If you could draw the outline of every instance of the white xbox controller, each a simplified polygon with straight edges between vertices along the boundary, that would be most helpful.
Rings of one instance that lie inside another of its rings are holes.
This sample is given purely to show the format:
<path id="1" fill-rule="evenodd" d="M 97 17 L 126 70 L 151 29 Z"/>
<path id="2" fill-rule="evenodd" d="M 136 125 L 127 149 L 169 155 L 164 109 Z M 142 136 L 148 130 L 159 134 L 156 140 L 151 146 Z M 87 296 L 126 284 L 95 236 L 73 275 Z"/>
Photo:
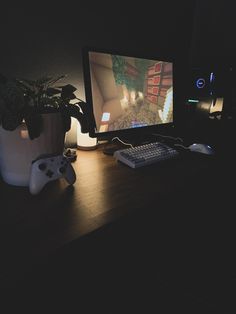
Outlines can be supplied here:
<path id="1" fill-rule="evenodd" d="M 49 181 L 52 181 L 63 177 L 71 186 L 76 180 L 76 175 L 74 170 L 69 160 L 65 156 L 61 155 L 47 155 L 46 157 L 40 158 L 32 162 L 31 168 L 31 172 L 29 184 L 29 189 L 31 194 L 38 194 Z"/>

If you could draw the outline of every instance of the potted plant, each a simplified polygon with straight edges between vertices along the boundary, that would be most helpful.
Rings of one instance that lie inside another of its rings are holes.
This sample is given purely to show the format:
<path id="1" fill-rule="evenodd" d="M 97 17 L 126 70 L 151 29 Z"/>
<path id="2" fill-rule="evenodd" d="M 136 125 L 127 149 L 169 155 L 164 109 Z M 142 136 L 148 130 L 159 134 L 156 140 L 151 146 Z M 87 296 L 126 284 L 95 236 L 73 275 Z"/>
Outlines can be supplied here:
<path id="1" fill-rule="evenodd" d="M 71 124 L 71 117 L 76 118 L 79 122 L 83 133 L 88 132 L 87 105 L 75 95 L 76 88 L 70 84 L 60 84 L 65 75 L 56 78 L 50 77 L 43 77 L 36 80 L 20 79 L 10 79 L 0 75 L 0 172 L 5 182 L 15 185 L 27 186 L 29 183 L 30 170 L 32 161 L 44 154 L 62 154 L 64 147 L 65 133 L 70 130 Z"/>

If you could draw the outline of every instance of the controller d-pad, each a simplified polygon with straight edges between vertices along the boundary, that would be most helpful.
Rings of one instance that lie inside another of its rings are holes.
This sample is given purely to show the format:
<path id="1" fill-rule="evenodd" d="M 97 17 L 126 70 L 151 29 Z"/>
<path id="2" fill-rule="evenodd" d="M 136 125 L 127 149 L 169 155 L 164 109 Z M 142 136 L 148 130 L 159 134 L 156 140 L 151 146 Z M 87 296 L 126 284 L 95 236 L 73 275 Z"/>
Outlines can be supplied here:
<path id="1" fill-rule="evenodd" d="M 49 169 L 46 173 L 46 177 L 47 175 L 49 178 L 53 178 L 52 177 L 54 173 L 54 172 Z"/>

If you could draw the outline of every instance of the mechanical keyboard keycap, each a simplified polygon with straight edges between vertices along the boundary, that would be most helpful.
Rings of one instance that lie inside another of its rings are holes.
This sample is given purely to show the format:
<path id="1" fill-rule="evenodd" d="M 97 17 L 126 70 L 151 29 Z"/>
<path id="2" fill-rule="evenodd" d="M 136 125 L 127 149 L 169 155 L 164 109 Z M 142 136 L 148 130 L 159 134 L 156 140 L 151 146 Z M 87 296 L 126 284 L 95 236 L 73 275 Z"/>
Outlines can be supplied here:
<path id="1" fill-rule="evenodd" d="M 132 168 L 136 168 L 152 164 L 157 162 L 174 158 L 179 156 L 179 152 L 175 149 L 163 143 L 157 142 L 153 142 L 155 143 L 150 143 L 130 148 L 117 150 L 113 155 L 115 159 L 127 165 Z"/>

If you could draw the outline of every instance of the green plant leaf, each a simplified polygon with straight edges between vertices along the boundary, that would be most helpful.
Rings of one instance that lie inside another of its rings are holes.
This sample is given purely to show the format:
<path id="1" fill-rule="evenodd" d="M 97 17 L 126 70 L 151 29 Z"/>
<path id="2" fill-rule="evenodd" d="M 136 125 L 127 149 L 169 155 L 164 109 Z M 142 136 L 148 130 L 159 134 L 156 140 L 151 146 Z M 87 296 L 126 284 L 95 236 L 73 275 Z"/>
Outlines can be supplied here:
<path id="1" fill-rule="evenodd" d="M 60 76 L 56 77 L 58 78 L 53 78 L 48 82 L 48 86 L 49 84 L 50 86 L 54 84 L 62 79 L 66 77 L 66 75 L 62 75 Z"/>
<path id="2" fill-rule="evenodd" d="M 28 115 L 25 117 L 25 121 L 28 131 L 30 139 L 32 140 L 36 138 L 41 134 L 42 130 L 43 123 L 41 115 L 37 113 L 32 113 Z"/>
<path id="3" fill-rule="evenodd" d="M 2 126 L 5 130 L 12 131 L 16 129 L 21 123 L 22 121 L 22 117 L 15 114 L 10 114 L 12 115 L 3 115 L 1 120 L 2 122 Z"/>
<path id="4" fill-rule="evenodd" d="M 46 95 L 50 97 L 51 96 L 53 96 L 61 93 L 61 90 L 59 89 L 54 88 L 50 87 L 48 88 L 47 89 L 45 93 Z"/>
<path id="5" fill-rule="evenodd" d="M 43 86 L 49 83 L 53 78 L 51 77 L 44 76 L 46 77 L 42 77 L 38 79 L 35 81 L 35 85 L 39 86 Z"/>
<path id="6" fill-rule="evenodd" d="M 32 87 L 36 85 L 36 82 L 35 81 L 23 78 L 21 79 L 16 79 L 17 82 L 22 84 L 28 87 L 28 88 Z"/>
<path id="7" fill-rule="evenodd" d="M 68 112 L 65 111 L 61 113 L 64 126 L 64 132 L 68 132 L 70 130 L 71 126 L 71 117 Z"/>
<path id="8" fill-rule="evenodd" d="M 88 112 L 88 107 L 86 103 L 82 101 L 78 102 L 77 105 L 82 109 L 80 110 L 84 113 L 82 114 L 87 114 Z"/>
<path id="9" fill-rule="evenodd" d="M 26 81 L 20 80 L 16 80 L 16 83 L 18 87 L 22 90 L 22 92 L 28 96 L 33 97 L 35 97 L 35 85 L 28 84 Z"/>
<path id="10" fill-rule="evenodd" d="M 73 104 L 68 104 L 66 108 L 67 112 L 69 113 L 71 117 L 73 117 L 77 119 L 81 126 L 81 132 L 83 133 L 87 133 L 89 130 L 88 120 L 84 114 L 80 112 L 80 109 L 77 105 Z"/>
<path id="11" fill-rule="evenodd" d="M 37 138 L 41 134 L 43 125 L 41 113 L 61 112 L 63 117 L 65 132 L 69 130 L 71 126 L 71 117 L 75 117 L 80 122 L 81 126 L 82 132 L 86 132 L 88 126 L 87 115 L 83 115 L 81 111 L 82 106 L 75 104 L 70 104 L 71 100 L 78 99 L 75 94 L 76 89 L 73 85 L 69 84 L 58 86 L 55 85 L 67 75 L 62 75 L 55 78 L 46 75 L 35 80 L 27 79 L 24 78 L 20 79 L 16 78 L 11 80 L 5 78 L 4 76 L 0 75 L 0 123 L 5 128 L 9 130 L 13 130 L 21 124 L 24 119 L 28 129 L 29 135 L 31 139 Z"/>
<path id="12" fill-rule="evenodd" d="M 62 99 L 67 100 L 77 99 L 76 98 L 76 97 L 74 93 L 77 89 L 73 86 L 70 84 L 68 84 L 62 87 L 60 88 L 62 88 L 61 95 Z"/>

